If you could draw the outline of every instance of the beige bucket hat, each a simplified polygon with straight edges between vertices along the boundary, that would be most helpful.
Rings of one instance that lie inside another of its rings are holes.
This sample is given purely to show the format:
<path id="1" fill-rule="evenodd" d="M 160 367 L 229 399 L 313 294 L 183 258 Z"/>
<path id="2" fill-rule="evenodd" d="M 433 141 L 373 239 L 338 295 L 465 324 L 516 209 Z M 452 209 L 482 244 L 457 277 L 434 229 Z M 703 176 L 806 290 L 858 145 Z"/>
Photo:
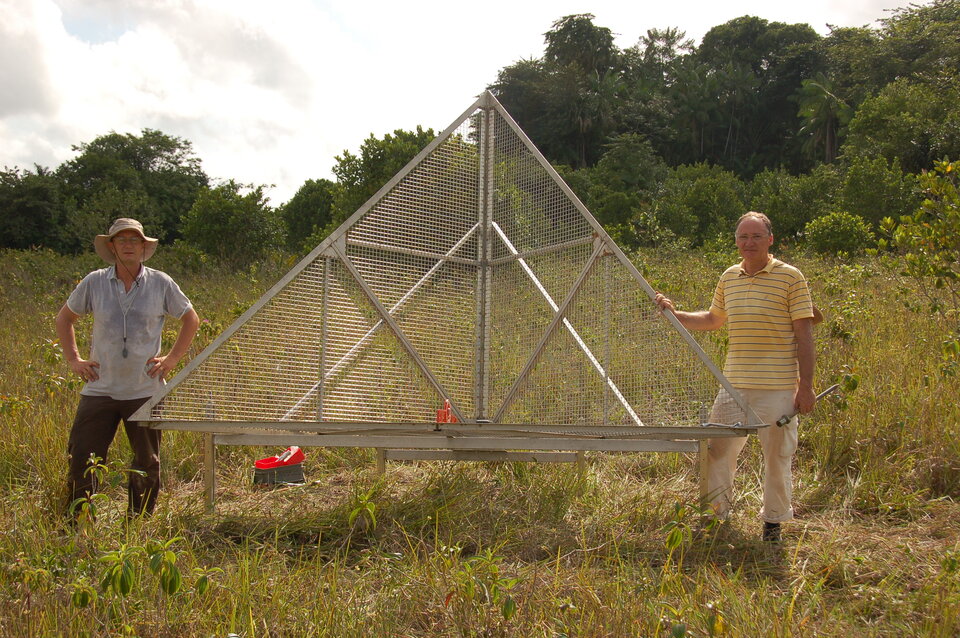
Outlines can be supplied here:
<path id="1" fill-rule="evenodd" d="M 158 244 L 158 239 L 146 236 L 144 232 L 142 224 L 137 220 L 129 218 L 119 218 L 114 221 L 107 234 L 103 235 L 97 235 L 94 240 L 94 246 L 98 255 L 108 263 L 113 264 L 117 261 L 114 254 L 110 249 L 109 244 L 115 235 L 126 230 L 132 230 L 138 233 L 144 240 L 144 248 L 143 261 L 148 260 L 154 253 Z"/>

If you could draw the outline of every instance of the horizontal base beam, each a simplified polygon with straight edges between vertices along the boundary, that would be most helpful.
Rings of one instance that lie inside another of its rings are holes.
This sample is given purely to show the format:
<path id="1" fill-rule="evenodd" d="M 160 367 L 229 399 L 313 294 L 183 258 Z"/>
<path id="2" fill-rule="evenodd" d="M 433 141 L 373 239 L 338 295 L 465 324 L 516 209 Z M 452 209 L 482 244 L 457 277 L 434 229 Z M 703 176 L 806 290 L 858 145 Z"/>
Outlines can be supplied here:
<path id="1" fill-rule="evenodd" d="M 245 434 L 214 434 L 215 443 L 222 445 L 265 445 L 313 447 L 390 448 L 443 450 L 503 450 L 586 451 L 663 452 L 698 452 L 697 440 L 593 439 L 566 437 L 454 437 L 419 434 L 411 436 L 327 435 L 284 433 L 249 433 Z"/>
<path id="2" fill-rule="evenodd" d="M 578 454 L 574 452 L 518 452 L 483 450 L 419 450 L 383 449 L 383 456 L 385 460 L 409 461 L 414 460 L 467 461 L 529 462 L 546 463 L 572 463 L 578 461 Z"/>
<path id="3" fill-rule="evenodd" d="M 191 431 L 221 434 L 265 434 L 270 433 L 313 434 L 317 436 L 399 436 L 410 437 L 433 436 L 460 437 L 509 437 L 522 438 L 535 437 L 597 439 L 609 438 L 622 439 L 696 440 L 710 438 L 739 437 L 754 433 L 767 425 L 743 425 L 729 426 L 711 425 L 687 426 L 627 426 L 568 424 L 521 424 L 459 423 L 453 424 L 372 422 L 368 423 L 330 422 L 291 422 L 287 421 L 265 422 L 141 421 L 141 425 L 163 430 Z"/>

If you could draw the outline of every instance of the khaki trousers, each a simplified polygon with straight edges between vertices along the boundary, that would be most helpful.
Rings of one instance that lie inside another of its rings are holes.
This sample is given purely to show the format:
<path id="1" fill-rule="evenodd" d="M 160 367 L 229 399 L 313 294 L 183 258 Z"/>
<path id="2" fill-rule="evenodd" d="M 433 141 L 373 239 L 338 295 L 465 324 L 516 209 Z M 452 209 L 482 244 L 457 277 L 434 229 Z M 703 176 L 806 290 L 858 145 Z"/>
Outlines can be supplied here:
<path id="1" fill-rule="evenodd" d="M 792 520 L 792 460 L 797 448 L 798 436 L 798 420 L 795 416 L 786 426 L 780 427 L 775 424 L 782 415 L 794 413 L 795 390 L 762 390 L 736 388 L 762 421 L 771 425 L 757 431 L 763 454 L 763 505 L 760 516 L 766 522 L 780 522 Z M 738 456 L 746 442 L 747 436 L 708 440 L 707 490 L 715 515 L 721 518 L 727 517 L 734 500 L 733 486 Z M 711 421 L 725 423 L 746 422 L 745 414 L 725 390 L 721 389 L 716 398 L 711 414 Z"/>
<path id="2" fill-rule="evenodd" d="M 144 475 L 130 473 L 128 480 L 128 514 L 152 514 L 160 486 L 160 431 L 140 426 L 128 420 L 130 416 L 149 399 L 117 400 L 110 397 L 81 395 L 68 443 L 68 510 L 76 499 L 87 498 L 97 491 L 95 476 L 87 471 L 90 455 L 95 454 L 105 465 L 109 447 L 122 420 L 133 454 L 131 469 L 143 471 Z"/>

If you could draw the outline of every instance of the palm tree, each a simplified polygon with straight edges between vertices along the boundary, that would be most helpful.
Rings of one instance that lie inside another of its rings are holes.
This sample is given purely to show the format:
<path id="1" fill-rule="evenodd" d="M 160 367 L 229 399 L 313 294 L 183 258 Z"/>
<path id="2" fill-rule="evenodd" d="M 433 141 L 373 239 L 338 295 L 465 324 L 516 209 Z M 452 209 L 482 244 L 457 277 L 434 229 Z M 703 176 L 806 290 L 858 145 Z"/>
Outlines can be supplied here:
<path id="1" fill-rule="evenodd" d="M 804 120 L 799 132 L 801 136 L 809 136 L 804 148 L 814 158 L 822 147 L 824 162 L 829 163 L 835 160 L 839 147 L 839 135 L 853 115 L 853 109 L 834 93 L 832 83 L 822 72 L 818 72 L 812 79 L 804 80 L 797 94 L 797 100 L 799 105 L 798 116 Z"/>
<path id="2" fill-rule="evenodd" d="M 690 145 L 691 156 L 678 163 L 699 161 L 705 152 L 706 129 L 717 107 L 717 84 L 715 75 L 711 74 L 706 65 L 694 61 L 690 58 L 684 58 L 674 71 L 675 80 L 670 88 L 670 96 L 675 106 L 676 130 L 686 132 Z"/>
<path id="3" fill-rule="evenodd" d="M 749 113 L 750 101 L 755 98 L 759 84 L 759 80 L 749 67 L 739 65 L 729 62 L 717 73 L 720 86 L 720 96 L 722 105 L 724 109 L 723 116 L 727 118 L 727 127 L 722 157 L 733 160 L 737 158 L 740 133 L 744 126 L 746 117 Z"/>
<path id="4" fill-rule="evenodd" d="M 641 36 L 639 44 L 643 46 L 641 51 L 638 47 L 646 77 L 657 78 L 657 85 L 664 85 L 668 80 L 672 66 L 679 57 L 691 53 L 694 49 L 694 41 L 686 38 L 686 33 L 675 27 L 670 27 L 665 29 L 648 29 L 646 36 Z"/>

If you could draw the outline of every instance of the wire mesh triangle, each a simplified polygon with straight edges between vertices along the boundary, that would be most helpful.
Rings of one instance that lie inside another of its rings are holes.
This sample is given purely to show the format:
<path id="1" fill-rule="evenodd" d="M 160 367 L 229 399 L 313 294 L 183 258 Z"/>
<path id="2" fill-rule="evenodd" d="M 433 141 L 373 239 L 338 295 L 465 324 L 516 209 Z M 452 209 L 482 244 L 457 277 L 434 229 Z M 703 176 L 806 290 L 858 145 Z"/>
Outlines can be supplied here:
<path id="1" fill-rule="evenodd" d="M 668 426 L 702 424 L 720 384 L 737 395 L 699 346 L 679 325 L 662 319 L 651 300 L 652 289 L 490 93 L 484 94 L 360 209 L 306 257 L 135 415 L 140 421 L 229 423 L 311 422 L 430 423 L 446 399 L 460 421 L 484 423 Z"/>

